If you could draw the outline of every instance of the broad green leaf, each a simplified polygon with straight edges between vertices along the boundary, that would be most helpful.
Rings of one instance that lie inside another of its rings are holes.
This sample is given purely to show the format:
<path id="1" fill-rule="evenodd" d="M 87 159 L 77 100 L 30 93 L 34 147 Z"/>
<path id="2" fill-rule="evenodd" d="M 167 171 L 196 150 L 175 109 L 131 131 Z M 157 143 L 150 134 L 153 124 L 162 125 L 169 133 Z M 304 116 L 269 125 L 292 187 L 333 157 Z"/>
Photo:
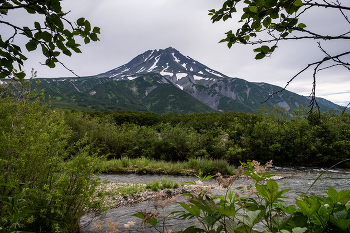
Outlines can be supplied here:
<path id="1" fill-rule="evenodd" d="M 268 27 L 271 23 L 271 17 L 266 17 L 263 22 L 264 27 Z"/>
<path id="2" fill-rule="evenodd" d="M 64 26 L 61 19 L 58 15 L 54 14 L 51 15 L 52 20 L 57 27 L 61 30 L 65 29 L 64 28 Z"/>
<path id="3" fill-rule="evenodd" d="M 330 197 L 334 204 L 338 203 L 338 202 L 344 205 L 349 201 L 350 201 L 350 190 L 342 190 L 338 193 L 331 185 L 327 193 L 329 197 Z"/>
<path id="4" fill-rule="evenodd" d="M 307 197 L 305 196 L 303 197 L 307 199 L 306 201 L 302 200 L 296 200 L 296 203 L 299 207 L 302 213 L 308 216 L 309 217 L 313 214 L 319 209 L 321 205 L 318 200 L 317 198 L 313 197 Z"/>
<path id="5" fill-rule="evenodd" d="M 303 6 L 303 4 L 301 0 L 295 0 L 293 4 L 293 5 L 298 7 Z"/>
<path id="6" fill-rule="evenodd" d="M 83 31 L 88 32 L 90 32 L 91 28 L 91 25 L 89 21 L 87 20 L 85 20 L 85 30 Z"/>
<path id="7" fill-rule="evenodd" d="M 260 210 L 252 211 L 247 210 L 246 216 L 236 215 L 236 218 L 240 221 L 246 225 L 248 225 L 251 229 L 255 224 L 261 217 L 259 219 L 259 216 Z"/>
<path id="8" fill-rule="evenodd" d="M 92 32 L 98 34 L 100 34 L 100 28 L 98 27 L 94 27 Z"/>
<path id="9" fill-rule="evenodd" d="M 307 26 L 303 23 L 299 23 L 298 26 L 298 28 L 305 28 Z"/>
<path id="10" fill-rule="evenodd" d="M 137 213 L 131 216 L 139 217 L 137 218 L 143 219 L 146 217 L 140 212 Z"/>
<path id="11" fill-rule="evenodd" d="M 52 9 L 57 13 L 61 12 L 62 8 L 61 10 L 61 6 L 59 0 L 52 0 L 50 1 Z"/>
<path id="12" fill-rule="evenodd" d="M 264 46 L 261 47 L 261 51 L 266 54 L 269 53 L 269 49 L 270 51 L 269 47 L 264 45 Z M 278 191 L 278 187 L 277 185 L 277 189 Z M 271 180 L 270 178 L 269 182 Z"/>
<path id="13" fill-rule="evenodd" d="M 23 78 L 27 75 L 23 72 L 19 72 L 21 73 L 17 73 L 16 76 L 18 79 L 25 79 Z"/>
<path id="14" fill-rule="evenodd" d="M 31 31 L 28 27 L 23 27 L 24 33 L 27 37 L 32 37 L 33 35 Z"/>
<path id="15" fill-rule="evenodd" d="M 90 39 L 87 37 L 84 38 L 84 43 L 86 44 L 90 43 Z"/>
<path id="16" fill-rule="evenodd" d="M 350 227 L 350 219 L 337 219 L 332 216 L 330 216 L 330 221 L 335 225 L 340 228 L 344 231 Z"/>
<path id="17" fill-rule="evenodd" d="M 257 13 L 258 12 L 258 8 L 255 6 L 249 6 L 249 10 L 254 13 Z"/>
<path id="18" fill-rule="evenodd" d="M 265 57 L 267 55 L 264 53 L 260 53 L 256 55 L 255 58 L 257 60 L 259 60 Z"/>
<path id="19" fill-rule="evenodd" d="M 79 18 L 77 21 L 77 25 L 80 26 L 84 26 L 85 18 L 81 17 L 83 18 Z"/>
<path id="20" fill-rule="evenodd" d="M 99 39 L 97 36 L 97 34 L 93 33 L 90 35 L 91 40 L 96 41 L 100 40 Z"/>
<path id="21" fill-rule="evenodd" d="M 266 0 L 265 4 L 266 6 L 266 7 L 270 8 L 276 6 L 277 2 L 277 0 Z"/>
<path id="22" fill-rule="evenodd" d="M 151 226 L 155 227 L 157 225 L 158 221 L 158 219 L 153 217 L 149 223 Z"/>
<path id="23" fill-rule="evenodd" d="M 216 218 L 215 218 L 212 216 L 205 216 L 202 220 L 206 225 L 212 227 L 215 223 L 217 221 Z"/>
<path id="24" fill-rule="evenodd" d="M 49 32 L 45 31 L 44 30 L 41 34 L 41 38 L 47 42 L 50 42 L 52 38 L 52 36 Z"/>
<path id="25" fill-rule="evenodd" d="M 36 29 L 40 29 L 41 27 L 39 22 L 35 22 L 34 25 Z"/>
<path id="26" fill-rule="evenodd" d="M 36 50 L 37 46 L 37 42 L 33 40 L 30 40 L 26 45 L 26 47 L 28 51 L 32 51 Z"/>

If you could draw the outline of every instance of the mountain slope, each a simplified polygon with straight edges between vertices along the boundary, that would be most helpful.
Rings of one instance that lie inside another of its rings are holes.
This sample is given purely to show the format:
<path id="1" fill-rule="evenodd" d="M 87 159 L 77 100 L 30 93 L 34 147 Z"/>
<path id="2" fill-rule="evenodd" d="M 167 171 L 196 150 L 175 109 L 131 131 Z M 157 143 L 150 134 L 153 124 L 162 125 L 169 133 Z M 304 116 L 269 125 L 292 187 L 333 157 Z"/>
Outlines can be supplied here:
<path id="1" fill-rule="evenodd" d="M 95 109 L 106 109 L 113 110 L 126 109 L 140 111 L 150 111 L 161 113 L 169 111 L 176 112 L 189 112 L 227 111 L 257 112 L 264 102 L 267 106 L 280 106 L 291 112 L 300 105 L 309 106 L 308 98 L 286 90 L 273 96 L 267 101 L 271 94 L 282 88 L 266 83 L 253 83 L 242 79 L 229 77 L 204 65 L 188 56 L 184 56 L 174 48 L 170 47 L 166 49 L 149 50 L 137 56 L 129 62 L 112 70 L 94 76 L 79 78 L 42 79 L 42 87 L 46 88 L 47 93 L 54 97 L 56 103 L 64 101 Z M 337 105 L 326 101 L 320 101 L 321 110 L 325 111 Z"/>

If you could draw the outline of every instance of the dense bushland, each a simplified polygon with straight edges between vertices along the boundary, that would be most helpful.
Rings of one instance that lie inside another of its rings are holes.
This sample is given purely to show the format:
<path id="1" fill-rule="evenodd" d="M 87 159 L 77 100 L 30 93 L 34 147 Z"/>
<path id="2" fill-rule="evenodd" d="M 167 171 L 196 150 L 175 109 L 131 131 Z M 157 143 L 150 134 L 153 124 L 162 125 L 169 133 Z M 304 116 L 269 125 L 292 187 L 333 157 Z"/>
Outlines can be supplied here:
<path id="1" fill-rule="evenodd" d="M 93 197 L 97 195 L 96 189 L 100 183 L 94 175 L 95 167 L 99 162 L 99 158 L 90 149 L 91 145 L 87 144 L 87 140 L 83 136 L 70 145 L 69 141 L 72 136 L 72 131 L 64 121 L 63 112 L 50 110 L 43 104 L 41 97 L 32 92 L 28 84 L 15 83 L 13 89 L 7 89 L 8 93 L 0 88 L 0 115 L 0 228 L 0 232 L 20 232 L 17 230 L 25 230 L 33 232 L 76 232 L 79 228 L 79 219 L 86 211 L 86 207 L 101 207 L 101 202 Z"/>
<path id="2" fill-rule="evenodd" d="M 168 113 L 160 116 L 152 113 L 128 112 L 87 112 L 65 111 L 64 116 L 65 121 L 73 131 L 72 136 L 69 140 L 73 143 L 86 136 L 94 151 L 110 158 L 120 158 L 126 156 L 130 158 L 138 158 L 142 156 L 149 158 L 171 161 L 183 161 L 193 158 L 225 159 L 231 163 L 236 163 L 240 161 L 253 160 L 265 161 L 274 160 L 274 164 L 292 164 L 312 166 L 334 163 L 349 158 L 350 148 L 350 114 L 339 110 L 335 110 L 323 113 L 319 116 L 318 112 L 309 113 L 307 108 L 299 108 L 291 115 L 282 108 L 276 107 L 272 109 L 262 108 L 259 114 L 227 112 L 221 113 L 204 113 L 176 114 Z"/>

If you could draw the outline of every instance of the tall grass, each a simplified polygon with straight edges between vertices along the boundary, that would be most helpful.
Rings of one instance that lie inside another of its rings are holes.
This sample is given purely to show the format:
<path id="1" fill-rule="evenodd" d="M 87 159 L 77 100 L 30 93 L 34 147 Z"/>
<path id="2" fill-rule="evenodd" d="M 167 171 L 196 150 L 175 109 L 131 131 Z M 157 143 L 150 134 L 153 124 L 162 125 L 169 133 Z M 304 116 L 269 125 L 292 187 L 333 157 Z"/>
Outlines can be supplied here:
<path id="1" fill-rule="evenodd" d="M 223 160 L 217 160 L 198 158 L 187 161 L 181 162 L 169 162 L 160 160 L 150 159 L 144 157 L 132 159 L 127 157 L 123 157 L 119 159 L 106 160 L 102 162 L 97 166 L 97 170 L 101 172 L 108 173 L 128 172 L 144 174 L 158 174 L 183 175 L 185 174 L 190 175 L 195 174 L 201 171 L 205 174 L 215 174 L 218 172 L 229 175 L 234 173 L 234 167 L 230 165 L 227 161 Z"/>

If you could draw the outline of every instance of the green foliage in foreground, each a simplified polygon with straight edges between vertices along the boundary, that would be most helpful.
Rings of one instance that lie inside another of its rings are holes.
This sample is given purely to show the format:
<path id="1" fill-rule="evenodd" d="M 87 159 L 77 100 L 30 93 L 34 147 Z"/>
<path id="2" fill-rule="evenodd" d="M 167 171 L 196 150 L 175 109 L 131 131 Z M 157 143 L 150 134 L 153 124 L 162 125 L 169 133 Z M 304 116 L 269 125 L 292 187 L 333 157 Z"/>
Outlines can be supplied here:
<path id="1" fill-rule="evenodd" d="M 214 195 L 206 188 L 201 188 L 201 191 L 195 194 L 184 194 L 187 198 L 187 203 L 181 202 L 179 203 L 184 210 L 171 213 L 170 215 L 177 215 L 180 219 L 185 220 L 195 218 L 201 223 L 201 227 L 196 227 L 192 226 L 180 232 L 187 233 L 202 233 L 200 232 L 213 233 L 225 232 L 234 233 L 252 233 L 256 232 L 275 233 L 299 233 L 310 232 L 314 233 L 329 232 L 349 232 L 350 228 L 350 206 L 347 204 L 350 200 L 350 190 L 342 190 L 337 192 L 334 188 L 330 187 L 325 197 L 315 196 L 300 195 L 296 202 L 296 206 L 287 206 L 283 205 L 283 194 L 289 191 L 288 189 L 280 190 L 278 184 L 274 181 L 270 179 L 274 174 L 265 171 L 272 163 L 267 163 L 265 167 L 259 165 L 261 164 L 253 160 L 253 162 L 243 163 L 241 167 L 237 170 L 235 175 L 225 179 L 219 173 L 217 179 L 220 186 L 226 190 L 225 195 Z M 159 213 L 142 211 L 133 216 L 141 218 L 144 224 L 149 224 L 159 232 L 167 232 L 166 221 L 166 216 L 158 217 Z M 255 184 L 251 185 L 238 187 L 234 192 L 231 187 L 235 179 L 243 174 L 252 178 Z"/>
<path id="2" fill-rule="evenodd" d="M 14 87 L 7 90 L 13 92 L 8 95 L 0 89 L 0 96 L 6 96 L 0 99 L 0 185 L 0 199 L 1 227 L 3 231 L 12 230 L 16 232 L 22 230 L 37 232 L 74 232 L 78 230 L 80 217 L 85 213 L 87 207 L 101 207 L 101 202 L 93 199 L 99 182 L 94 175 L 95 165 L 99 163 L 97 156 L 91 152 L 90 146 L 83 138 L 72 144 L 68 144 L 72 133 L 64 122 L 62 113 L 49 110 L 42 103 L 40 97 L 36 97 L 35 93 L 30 91 L 27 84 L 16 83 Z M 16 188 L 21 184 L 31 190 L 22 194 L 22 188 Z M 17 208 L 22 200 L 27 200 L 21 204 L 21 211 Z M 31 212 L 23 212 L 23 210 L 31 210 Z M 11 197 L 9 202 L 7 197 Z"/>

